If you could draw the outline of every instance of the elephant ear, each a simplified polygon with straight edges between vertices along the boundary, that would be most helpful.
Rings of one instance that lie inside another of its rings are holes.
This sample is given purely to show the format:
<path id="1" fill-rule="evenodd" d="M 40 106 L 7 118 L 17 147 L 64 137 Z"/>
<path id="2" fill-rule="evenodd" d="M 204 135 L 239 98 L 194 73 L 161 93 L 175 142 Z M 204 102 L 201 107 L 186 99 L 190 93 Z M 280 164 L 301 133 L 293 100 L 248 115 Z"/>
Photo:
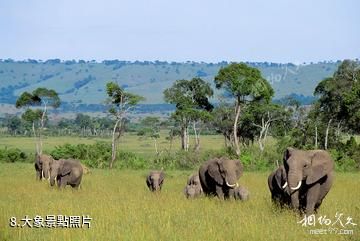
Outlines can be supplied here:
<path id="1" fill-rule="evenodd" d="M 242 164 L 239 160 L 235 160 L 236 170 L 236 175 L 238 180 L 242 175 L 243 173 L 243 166 Z"/>
<path id="2" fill-rule="evenodd" d="M 208 172 L 211 177 L 220 185 L 223 185 L 223 179 L 219 169 L 220 169 L 220 165 L 219 160 L 216 160 L 212 162 L 208 165 Z"/>
<path id="3" fill-rule="evenodd" d="M 65 161 L 64 161 L 61 168 L 60 173 L 63 177 L 64 176 L 70 173 L 73 165 L 71 162 Z"/>
<path id="4" fill-rule="evenodd" d="M 149 174 L 146 179 L 146 183 L 149 188 L 151 184 L 150 176 Z"/>
<path id="5" fill-rule="evenodd" d="M 333 161 L 332 161 L 330 156 L 327 152 L 323 151 L 318 151 L 311 154 L 311 165 L 308 176 L 307 175 L 306 184 L 308 185 L 312 184 L 316 182 L 327 174 L 332 171 L 333 167 Z"/>
<path id="6" fill-rule="evenodd" d="M 284 153 L 283 160 L 284 161 L 288 160 L 292 153 L 295 149 L 291 147 L 288 147 L 285 151 Z"/>

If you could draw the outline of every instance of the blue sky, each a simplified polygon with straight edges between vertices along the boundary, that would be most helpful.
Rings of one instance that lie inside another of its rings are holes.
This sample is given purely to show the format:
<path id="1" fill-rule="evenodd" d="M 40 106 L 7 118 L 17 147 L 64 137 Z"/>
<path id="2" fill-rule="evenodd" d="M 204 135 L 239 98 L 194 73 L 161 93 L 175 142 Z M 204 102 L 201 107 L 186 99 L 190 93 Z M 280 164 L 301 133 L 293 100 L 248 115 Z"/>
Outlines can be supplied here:
<path id="1" fill-rule="evenodd" d="M 96 60 L 100 61 L 105 59 L 138 60 L 195 61 L 216 62 L 224 60 L 229 61 L 262 61 L 298 63 L 325 60 L 334 60 L 360 57 L 360 1 L 354 0 L 272 0 L 253 0 L 249 1 L 233 0 L 131 0 L 127 1 L 115 0 L 59 0 L 55 1 L 35 0 L 0 0 L 0 58 L 12 58 L 20 60 L 29 58 L 45 60 L 51 58 Z"/>

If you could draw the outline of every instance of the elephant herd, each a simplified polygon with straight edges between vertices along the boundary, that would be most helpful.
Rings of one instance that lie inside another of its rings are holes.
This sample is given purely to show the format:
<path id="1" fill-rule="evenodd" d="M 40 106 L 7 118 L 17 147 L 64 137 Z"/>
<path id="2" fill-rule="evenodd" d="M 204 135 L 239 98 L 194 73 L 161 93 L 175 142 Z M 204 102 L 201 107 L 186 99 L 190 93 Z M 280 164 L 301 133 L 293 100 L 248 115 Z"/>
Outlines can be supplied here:
<path id="1" fill-rule="evenodd" d="M 317 211 L 332 185 L 334 178 L 334 163 L 328 152 L 321 150 L 300 150 L 288 147 L 284 153 L 283 161 L 283 165 L 280 166 L 268 176 L 268 185 L 273 203 L 282 207 L 289 207 L 300 212 L 304 212 L 310 214 Z M 188 178 L 184 191 L 184 195 L 188 198 L 195 198 L 202 195 L 211 196 L 216 196 L 221 199 L 232 199 L 245 201 L 249 199 L 249 192 L 247 188 L 238 185 L 238 181 L 243 173 L 243 166 L 239 160 L 233 160 L 225 158 L 215 158 L 205 162 L 200 166 L 199 171 Z M 36 177 L 40 180 L 43 178 L 50 180 L 50 185 L 54 186 L 56 180 L 58 187 L 64 187 L 68 185 L 74 188 L 78 188 L 81 183 L 83 173 L 89 170 L 77 160 L 73 159 L 65 159 L 55 160 L 49 155 L 36 155 L 35 165 Z M 146 183 L 150 191 L 160 191 L 164 182 L 165 174 L 162 170 L 160 171 L 151 171 L 146 178 Z"/>
<path id="2" fill-rule="evenodd" d="M 43 178 L 50 180 L 50 185 L 54 186 L 56 180 L 58 187 L 65 187 L 67 184 L 74 188 L 78 188 L 80 186 L 84 169 L 86 170 L 79 160 L 71 159 L 66 159 L 54 160 L 51 156 L 42 154 L 40 155 L 36 155 L 35 165 L 36 175 L 37 179 L 41 180 Z"/>
<path id="3" fill-rule="evenodd" d="M 268 176 L 268 185 L 273 203 L 281 207 L 288 207 L 294 210 L 302 213 L 311 214 L 317 211 L 332 185 L 334 178 L 334 163 L 329 154 L 323 150 L 298 150 L 290 147 L 285 150 L 283 161 L 283 165 L 280 166 Z M 190 176 L 184 189 L 184 193 L 187 198 L 195 198 L 204 194 L 207 196 L 216 196 L 221 199 L 228 199 L 232 198 L 245 201 L 249 199 L 249 191 L 244 186 L 239 186 L 238 181 L 243 172 L 243 166 L 239 160 L 232 160 L 225 158 L 216 158 L 207 161 L 201 165 L 198 172 Z M 151 171 L 146 179 L 146 183 L 150 191 L 160 191 L 165 179 L 165 175 L 163 171 Z"/>

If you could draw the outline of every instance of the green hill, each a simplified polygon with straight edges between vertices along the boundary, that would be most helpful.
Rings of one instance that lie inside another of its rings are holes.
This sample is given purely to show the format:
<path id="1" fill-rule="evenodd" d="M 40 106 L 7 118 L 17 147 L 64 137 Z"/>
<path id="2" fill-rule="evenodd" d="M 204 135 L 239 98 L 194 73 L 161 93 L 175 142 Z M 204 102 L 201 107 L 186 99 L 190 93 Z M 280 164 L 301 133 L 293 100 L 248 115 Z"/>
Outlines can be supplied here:
<path id="1" fill-rule="evenodd" d="M 73 106 L 103 103 L 106 98 L 105 85 L 109 80 L 116 81 L 128 91 L 141 95 L 146 98 L 145 104 L 164 104 L 162 91 L 171 86 L 176 79 L 190 79 L 197 76 L 203 78 L 213 85 L 213 78 L 222 66 L 227 66 L 227 62 L 214 63 L 192 62 L 181 63 L 156 61 L 152 62 L 147 61 L 141 62 L 137 61 L 133 62 L 114 60 L 104 61 L 100 63 L 93 61 L 62 61 L 58 59 L 43 61 L 30 60 L 24 61 L 14 61 L 10 59 L 0 61 L 0 103 L 15 103 L 17 96 L 24 91 L 30 91 L 38 87 L 45 87 L 54 89 L 59 93 L 62 100 Z M 275 91 L 275 98 L 280 98 L 293 93 L 306 96 L 311 96 L 317 83 L 324 78 L 332 75 L 339 63 L 339 62 L 322 62 L 302 65 L 267 63 L 247 63 L 260 69 L 264 76 L 271 84 Z"/>

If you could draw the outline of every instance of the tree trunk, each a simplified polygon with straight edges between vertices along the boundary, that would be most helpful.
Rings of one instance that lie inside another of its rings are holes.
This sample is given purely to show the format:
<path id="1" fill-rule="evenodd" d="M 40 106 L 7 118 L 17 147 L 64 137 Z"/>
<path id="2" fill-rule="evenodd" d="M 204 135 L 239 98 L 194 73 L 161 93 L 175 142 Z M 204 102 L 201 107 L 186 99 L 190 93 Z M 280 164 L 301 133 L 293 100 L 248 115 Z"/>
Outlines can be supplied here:
<path id="1" fill-rule="evenodd" d="M 36 154 L 39 155 L 40 155 L 39 148 L 39 146 L 36 134 L 35 128 L 35 124 L 36 123 L 32 122 L 32 127 L 34 138 L 36 149 Z"/>
<path id="2" fill-rule="evenodd" d="M 158 152 L 157 143 L 157 139 L 156 138 L 152 138 L 154 139 L 154 143 L 155 151 L 158 156 L 159 153 Z"/>
<path id="3" fill-rule="evenodd" d="M 315 126 L 315 149 L 319 148 L 318 147 L 318 130 L 316 124 Z"/>
<path id="4" fill-rule="evenodd" d="M 234 124 L 233 128 L 233 132 L 235 148 L 236 153 L 239 157 L 240 153 L 239 141 L 238 139 L 237 132 L 238 122 L 240 115 L 241 108 L 240 103 L 240 99 L 238 98 L 236 105 L 236 107 L 235 112 L 236 112 Z"/>
<path id="5" fill-rule="evenodd" d="M 116 146 L 116 142 L 118 138 L 116 138 L 116 131 L 120 121 L 122 120 L 118 119 L 115 124 L 113 129 L 112 138 L 112 155 L 111 160 L 109 166 L 110 170 L 111 169 L 113 168 L 113 164 L 116 158 L 116 148 L 117 150 Z"/>
<path id="6" fill-rule="evenodd" d="M 195 145 L 194 149 L 195 151 L 199 151 L 200 147 L 200 130 L 198 134 L 196 127 L 196 123 L 194 120 L 193 125 L 194 132 L 195 138 Z"/>
<path id="7" fill-rule="evenodd" d="M 332 121 L 332 118 L 331 118 L 328 123 L 326 130 L 325 141 L 324 145 L 324 149 L 327 150 L 328 148 L 328 137 L 330 125 Z"/>

